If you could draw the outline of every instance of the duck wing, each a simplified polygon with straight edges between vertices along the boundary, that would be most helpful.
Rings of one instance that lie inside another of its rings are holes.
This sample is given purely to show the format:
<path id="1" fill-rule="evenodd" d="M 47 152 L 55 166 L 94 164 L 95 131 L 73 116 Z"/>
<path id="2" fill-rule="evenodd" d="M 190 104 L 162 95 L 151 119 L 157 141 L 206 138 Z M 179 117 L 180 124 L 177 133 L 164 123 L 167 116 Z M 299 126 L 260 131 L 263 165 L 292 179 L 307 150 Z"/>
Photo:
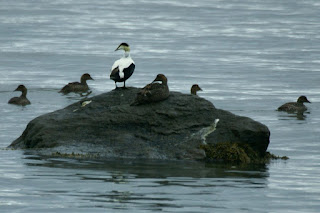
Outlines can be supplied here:
<path id="1" fill-rule="evenodd" d="M 23 106 L 31 104 L 31 102 L 26 98 L 21 98 L 20 102 L 19 100 L 19 105 L 22 105 Z"/>
<path id="2" fill-rule="evenodd" d="M 77 92 L 84 92 L 88 90 L 89 89 L 87 85 L 82 84 L 78 82 L 71 82 L 73 83 L 69 83 L 63 87 L 60 91 L 60 93 L 64 93 Z"/>
<path id="3" fill-rule="evenodd" d="M 110 78 L 111 79 L 115 81 L 121 80 L 120 79 L 119 70 L 119 66 L 116 67 L 111 71 Z"/>
<path id="4" fill-rule="evenodd" d="M 295 102 L 288 102 L 290 103 L 286 103 L 279 107 L 278 110 L 279 111 L 285 111 L 289 112 L 300 111 L 305 111 L 306 109 L 306 108 L 303 104 Z"/>
<path id="5" fill-rule="evenodd" d="M 14 97 L 12 98 L 7 102 L 10 104 L 17 104 L 20 98 L 18 97 Z"/>
<path id="6" fill-rule="evenodd" d="M 21 97 L 15 97 L 11 98 L 8 102 L 10 104 L 20 105 L 23 106 L 31 104 L 31 103 L 27 98 Z"/>
<path id="7" fill-rule="evenodd" d="M 157 83 L 152 83 L 147 85 L 138 92 L 135 101 L 130 105 L 138 105 L 152 102 L 156 102 L 164 100 L 169 96 L 169 90 L 167 85 L 165 85 Z"/>

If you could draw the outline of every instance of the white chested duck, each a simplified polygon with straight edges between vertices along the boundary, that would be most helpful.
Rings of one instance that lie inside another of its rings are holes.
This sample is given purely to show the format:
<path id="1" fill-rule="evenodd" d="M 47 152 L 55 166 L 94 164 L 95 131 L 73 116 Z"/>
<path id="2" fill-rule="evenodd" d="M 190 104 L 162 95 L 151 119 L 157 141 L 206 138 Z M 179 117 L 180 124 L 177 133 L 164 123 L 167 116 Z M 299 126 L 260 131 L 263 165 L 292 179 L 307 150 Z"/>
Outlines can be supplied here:
<path id="1" fill-rule="evenodd" d="M 306 96 L 300 96 L 297 100 L 297 102 L 291 102 L 283 104 L 283 105 L 278 108 L 278 111 L 295 112 L 302 112 L 307 110 L 307 107 L 302 103 L 311 103 L 307 98 Z"/>
<path id="2" fill-rule="evenodd" d="M 124 87 L 122 88 L 125 88 L 125 81 L 129 78 L 130 78 L 133 73 L 135 68 L 135 64 L 130 55 L 130 48 L 128 44 L 126 43 L 121 43 L 115 51 L 119 50 L 123 50 L 125 51 L 123 57 L 115 61 L 111 69 L 110 79 L 113 80 L 114 80 L 116 88 L 117 88 L 117 82 L 124 82 Z"/>
<path id="3" fill-rule="evenodd" d="M 27 96 L 27 89 L 24 85 L 20 85 L 13 91 L 21 91 L 22 93 L 20 97 L 15 97 L 11 98 L 8 102 L 10 104 L 20 105 L 23 106 L 31 104 L 31 102 L 27 99 L 26 94 Z"/>
<path id="4" fill-rule="evenodd" d="M 200 88 L 198 84 L 194 84 L 193 86 L 192 84 L 191 91 L 192 96 L 193 95 L 197 95 L 197 91 L 202 91 L 202 89 Z"/>
<path id="5" fill-rule="evenodd" d="M 80 79 L 80 82 L 75 82 L 69 83 L 62 88 L 59 92 L 59 93 L 63 93 L 66 94 L 71 92 L 80 93 L 87 92 L 89 89 L 89 87 L 86 81 L 89 80 L 95 80 L 89 75 L 91 74 L 86 73 L 82 75 Z"/>
<path id="6" fill-rule="evenodd" d="M 167 99 L 169 95 L 169 89 L 167 83 L 167 78 L 162 74 L 158 74 L 154 81 L 151 83 L 147 85 L 139 91 L 135 100 L 131 105 L 137 105 L 155 102 L 161 101 Z M 159 81 L 162 83 L 157 83 L 157 81 Z"/>

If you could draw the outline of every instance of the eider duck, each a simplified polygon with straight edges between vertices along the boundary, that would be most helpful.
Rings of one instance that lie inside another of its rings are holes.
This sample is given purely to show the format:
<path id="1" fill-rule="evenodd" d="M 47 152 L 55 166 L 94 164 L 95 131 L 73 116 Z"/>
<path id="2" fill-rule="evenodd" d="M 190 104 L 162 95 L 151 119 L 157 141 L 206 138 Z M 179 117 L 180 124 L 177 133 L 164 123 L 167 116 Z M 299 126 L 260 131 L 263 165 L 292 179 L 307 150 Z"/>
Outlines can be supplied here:
<path id="1" fill-rule="evenodd" d="M 69 83 L 62 88 L 59 92 L 59 93 L 63 93 L 66 94 L 72 92 L 80 93 L 85 92 L 86 92 L 90 89 L 89 88 L 86 81 L 89 80 L 95 80 L 87 73 L 86 73 L 81 76 L 80 83 L 79 82 L 75 82 Z"/>
<path id="2" fill-rule="evenodd" d="M 278 111 L 295 112 L 302 112 L 307 110 L 307 107 L 302 103 L 308 102 L 306 103 L 311 103 L 307 98 L 306 96 L 300 96 L 297 100 L 297 102 L 292 102 L 286 103 L 279 107 L 278 110 Z"/>
<path id="3" fill-rule="evenodd" d="M 197 95 L 197 91 L 202 91 L 202 89 L 197 85 L 199 84 L 194 84 L 193 86 L 192 84 L 191 90 L 191 94 L 196 95 Z"/>
<path id="4" fill-rule="evenodd" d="M 158 74 L 156 78 L 155 78 L 153 82 L 147 85 L 139 91 L 135 100 L 131 105 L 138 105 L 148 103 L 161 101 L 167 99 L 169 95 L 169 89 L 167 83 L 167 78 L 162 74 Z M 157 83 L 157 81 L 161 81 L 161 83 Z"/>
<path id="5" fill-rule="evenodd" d="M 124 84 L 123 88 L 125 88 L 125 81 L 129 78 L 130 78 L 133 73 L 135 68 L 135 64 L 131 57 L 130 56 L 130 48 L 128 44 L 126 43 L 121 43 L 115 51 L 119 50 L 123 50 L 125 51 L 123 57 L 115 61 L 111 69 L 110 79 L 113 80 L 114 80 L 116 88 L 118 88 L 116 83 L 119 82 L 124 82 Z"/>
<path id="6" fill-rule="evenodd" d="M 11 98 L 8 102 L 10 104 L 20 105 L 23 106 L 31 104 L 31 102 L 27 99 L 26 94 L 27 96 L 27 89 L 24 85 L 20 85 L 13 91 L 21 91 L 22 93 L 20 97 L 15 97 Z"/>

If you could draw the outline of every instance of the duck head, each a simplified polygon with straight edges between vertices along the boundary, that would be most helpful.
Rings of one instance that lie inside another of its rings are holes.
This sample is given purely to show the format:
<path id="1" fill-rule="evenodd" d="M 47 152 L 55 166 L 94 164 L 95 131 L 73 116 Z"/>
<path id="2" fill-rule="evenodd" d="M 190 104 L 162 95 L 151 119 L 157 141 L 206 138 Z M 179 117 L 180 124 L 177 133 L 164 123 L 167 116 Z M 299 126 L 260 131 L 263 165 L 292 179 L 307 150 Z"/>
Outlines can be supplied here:
<path id="1" fill-rule="evenodd" d="M 162 74 L 158 74 L 152 83 L 156 81 L 161 81 L 163 85 L 164 84 L 167 84 L 167 80 L 166 76 Z"/>
<path id="2" fill-rule="evenodd" d="M 19 91 L 23 92 L 27 90 L 25 86 L 24 85 L 20 85 L 13 91 Z"/>
<path id="3" fill-rule="evenodd" d="M 191 90 L 191 94 L 192 94 L 196 95 L 197 91 L 202 91 L 202 90 L 199 86 L 198 84 L 194 84 L 193 86 L 192 84 Z"/>
<path id="4" fill-rule="evenodd" d="M 88 80 L 95 80 L 89 75 L 91 74 L 86 73 L 82 75 L 81 78 L 81 82 Z"/>
<path id="5" fill-rule="evenodd" d="M 299 103 L 305 103 L 303 102 L 311 103 L 307 98 L 306 96 L 300 96 L 297 101 Z"/>
<path id="6" fill-rule="evenodd" d="M 21 91 L 22 92 L 21 96 L 24 97 L 26 97 L 27 93 L 27 89 L 24 85 L 20 85 L 13 91 Z"/>
<path id="7" fill-rule="evenodd" d="M 120 50 L 124 50 L 125 52 L 129 52 L 130 50 L 130 48 L 128 44 L 126 43 L 122 43 L 114 50 L 116 51 Z"/>

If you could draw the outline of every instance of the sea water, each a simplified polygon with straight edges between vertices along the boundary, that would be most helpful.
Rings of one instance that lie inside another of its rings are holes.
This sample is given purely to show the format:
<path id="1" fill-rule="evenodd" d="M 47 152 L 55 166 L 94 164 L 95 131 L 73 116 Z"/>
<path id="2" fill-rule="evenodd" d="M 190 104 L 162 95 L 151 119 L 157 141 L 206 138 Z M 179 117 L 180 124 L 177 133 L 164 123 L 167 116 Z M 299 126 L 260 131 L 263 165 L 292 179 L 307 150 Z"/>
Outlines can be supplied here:
<path id="1" fill-rule="evenodd" d="M 319 86 L 320 62 L 320 2 L 316 0 L 295 1 L 231 0 L 206 0 L 200 1 L 180 0 L 160 1 L 130 0 L 112 1 L 58 0 L 26 1 L 21 0 L 11 1 L 0 0 L 0 208 L 0 212 L 215 212 L 320 212 L 320 90 Z M 28 122 L 40 115 L 60 109 L 81 99 L 78 94 L 62 95 L 57 92 L 68 82 L 78 81 L 83 73 L 89 73 L 96 80 L 87 82 L 92 90 L 91 97 L 114 89 L 114 82 L 109 79 L 110 69 L 113 63 L 123 53 L 113 51 L 122 41 L 130 44 L 132 57 L 136 64 L 136 71 L 126 83 L 127 86 L 141 87 L 149 83 L 160 73 L 165 74 L 171 91 L 189 93 L 191 85 L 196 83 L 204 90 L 198 95 L 209 100 L 218 108 L 227 110 L 238 115 L 247 116 L 268 126 L 271 136 L 268 150 L 273 154 L 290 157 L 287 161 L 273 161 L 267 164 L 242 166 L 225 164 L 210 164 L 195 162 L 178 162 L 119 160 L 76 160 L 41 156 L 26 150 L 9 150 L 5 148 L 15 139 L 21 135 Z M 301 95 L 306 95 L 312 103 L 307 105 L 309 111 L 299 116 L 276 111 L 277 107 L 286 102 L 295 101 Z M 28 88 L 28 98 L 33 104 L 23 107 L 6 104 L 9 99 L 20 94 L 13 91 L 21 83 Z"/>

